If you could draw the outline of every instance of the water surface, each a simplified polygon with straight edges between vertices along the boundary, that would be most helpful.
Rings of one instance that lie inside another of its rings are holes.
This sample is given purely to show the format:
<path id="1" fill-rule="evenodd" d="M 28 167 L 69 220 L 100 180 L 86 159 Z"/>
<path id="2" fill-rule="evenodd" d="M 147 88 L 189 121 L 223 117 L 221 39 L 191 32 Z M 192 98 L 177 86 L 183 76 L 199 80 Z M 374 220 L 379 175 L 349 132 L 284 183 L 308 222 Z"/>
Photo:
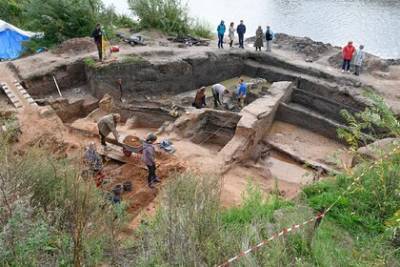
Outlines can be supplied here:
<path id="1" fill-rule="evenodd" d="M 260 25 L 264 27 L 268 24 L 273 28 L 274 32 L 283 32 L 298 36 L 307 36 L 315 40 L 330 43 L 337 45 L 342 45 L 351 39 L 357 44 L 364 44 L 367 51 L 385 58 L 400 58 L 400 0 L 247 0 L 187 0 L 190 14 L 210 23 L 214 29 L 222 18 L 227 22 L 233 21 L 237 23 L 243 18 L 248 29 L 248 36 L 254 35 L 256 27 Z M 106 4 L 113 3 L 120 12 L 129 14 L 128 6 L 126 0 L 103 0 Z"/>

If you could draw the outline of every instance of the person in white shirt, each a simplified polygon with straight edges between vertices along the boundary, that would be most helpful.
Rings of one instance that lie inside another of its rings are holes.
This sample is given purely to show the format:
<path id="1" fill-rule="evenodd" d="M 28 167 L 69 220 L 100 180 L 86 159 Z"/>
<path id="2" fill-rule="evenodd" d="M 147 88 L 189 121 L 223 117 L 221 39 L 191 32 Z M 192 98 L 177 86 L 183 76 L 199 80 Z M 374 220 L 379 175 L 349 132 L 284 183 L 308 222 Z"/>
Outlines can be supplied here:
<path id="1" fill-rule="evenodd" d="M 229 92 L 226 88 L 226 87 L 220 84 L 214 84 L 212 87 L 212 92 L 214 99 L 214 104 L 216 109 L 219 105 L 223 105 L 224 103 L 224 94 L 228 94 Z"/>
<path id="2" fill-rule="evenodd" d="M 361 71 L 362 66 L 365 56 L 364 50 L 363 52 L 364 46 L 362 45 L 360 45 L 358 50 L 357 50 L 354 58 L 354 62 L 355 70 L 354 75 L 359 76 Z"/>

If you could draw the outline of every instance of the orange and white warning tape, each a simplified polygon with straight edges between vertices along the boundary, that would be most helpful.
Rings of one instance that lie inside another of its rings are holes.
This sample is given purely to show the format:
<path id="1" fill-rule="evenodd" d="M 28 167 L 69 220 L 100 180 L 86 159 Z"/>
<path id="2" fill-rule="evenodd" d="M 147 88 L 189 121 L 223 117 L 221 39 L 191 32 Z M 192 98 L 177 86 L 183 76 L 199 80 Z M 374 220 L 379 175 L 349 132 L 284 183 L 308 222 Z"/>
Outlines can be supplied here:
<path id="1" fill-rule="evenodd" d="M 225 262 L 217 266 L 219 267 L 223 267 L 228 266 L 233 262 L 250 253 L 251 252 L 256 250 L 270 242 L 280 237 L 303 227 L 306 225 L 315 221 L 320 221 L 325 215 L 325 213 L 321 213 L 319 214 L 313 218 L 306 221 L 300 224 L 295 224 L 292 226 L 288 228 L 284 228 L 279 232 L 274 234 L 269 238 L 264 240 L 257 244 L 257 245 L 253 246 L 247 250 L 242 252 L 234 257 L 231 258 Z"/>
<path id="2" fill-rule="evenodd" d="M 398 145 L 389 153 L 384 156 L 379 160 L 377 160 L 366 169 L 359 175 L 353 181 L 346 189 L 325 211 L 320 213 L 311 219 L 307 220 L 300 224 L 295 224 L 291 227 L 282 229 L 279 233 L 275 233 L 269 238 L 262 241 L 256 245 L 251 247 L 245 251 L 243 251 L 235 256 L 229 259 L 225 262 L 217 266 L 220 267 L 225 267 L 236 261 L 246 255 L 258 249 L 267 244 L 273 240 L 278 238 L 291 232 L 293 232 L 305 226 L 306 225 L 315 221 L 317 226 L 326 215 L 340 200 L 343 196 L 351 190 L 367 172 L 371 170 L 379 163 L 393 155 L 400 150 L 400 145 Z"/>

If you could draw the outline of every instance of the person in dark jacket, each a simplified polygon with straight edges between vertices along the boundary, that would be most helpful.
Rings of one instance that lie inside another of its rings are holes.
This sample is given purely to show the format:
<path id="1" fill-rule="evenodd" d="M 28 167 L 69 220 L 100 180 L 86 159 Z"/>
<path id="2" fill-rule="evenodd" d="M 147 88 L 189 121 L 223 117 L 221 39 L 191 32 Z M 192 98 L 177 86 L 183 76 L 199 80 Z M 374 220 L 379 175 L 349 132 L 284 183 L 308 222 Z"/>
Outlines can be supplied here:
<path id="1" fill-rule="evenodd" d="M 239 39 L 239 48 L 245 49 L 244 48 L 244 35 L 246 32 L 246 27 L 243 23 L 243 20 L 241 20 L 240 23 L 237 28 L 237 31 Z"/>
<path id="2" fill-rule="evenodd" d="M 261 27 L 262 26 L 259 26 L 256 32 L 254 47 L 256 48 L 256 51 L 261 51 L 261 47 L 263 47 L 263 31 Z"/>
<path id="3" fill-rule="evenodd" d="M 148 170 L 148 185 L 150 188 L 154 188 L 154 183 L 160 182 L 159 178 L 156 175 L 156 170 L 155 153 L 156 155 L 155 149 L 153 143 L 157 140 L 157 136 L 153 133 L 149 133 L 143 145 L 143 154 L 142 159 L 144 163 L 147 166 Z"/>
<path id="4" fill-rule="evenodd" d="M 267 26 L 266 31 L 266 42 L 267 52 L 271 52 L 272 41 L 274 38 L 274 34 L 270 28 L 270 26 Z"/>
<path id="5" fill-rule="evenodd" d="M 195 108 L 200 109 L 206 106 L 206 99 L 205 94 L 206 86 L 205 88 L 204 86 L 197 90 L 194 102 L 193 102 L 192 106 L 197 107 Z"/>
<path id="6" fill-rule="evenodd" d="M 223 20 L 222 20 L 217 29 L 218 37 L 218 48 L 223 48 L 223 40 L 226 29 L 225 25 Z"/>
<path id="7" fill-rule="evenodd" d="M 92 36 L 96 45 L 98 50 L 99 60 L 102 61 L 102 41 L 103 33 L 101 27 L 102 26 L 98 23 L 92 34 Z"/>

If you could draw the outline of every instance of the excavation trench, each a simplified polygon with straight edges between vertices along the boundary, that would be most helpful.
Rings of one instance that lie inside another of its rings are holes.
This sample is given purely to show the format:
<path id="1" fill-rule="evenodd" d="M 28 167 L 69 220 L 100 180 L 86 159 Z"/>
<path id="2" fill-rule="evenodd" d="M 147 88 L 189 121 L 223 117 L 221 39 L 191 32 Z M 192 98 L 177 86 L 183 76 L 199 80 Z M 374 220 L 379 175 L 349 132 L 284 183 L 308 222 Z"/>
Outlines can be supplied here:
<path id="1" fill-rule="evenodd" d="M 107 64 L 100 66 L 88 66 L 82 62 L 58 68 L 53 73 L 25 79 L 24 85 L 40 106 L 51 106 L 73 134 L 91 136 L 96 140 L 98 132 L 96 123 L 100 117 L 111 112 L 121 113 L 122 123 L 118 128 L 119 132 L 144 138 L 148 132 L 157 132 L 160 140 L 171 140 L 177 150 L 174 155 L 161 152 L 157 155 L 159 164 L 158 174 L 163 181 L 174 171 L 197 170 L 206 173 L 220 173 L 224 178 L 222 200 L 225 205 L 238 204 L 250 177 L 267 192 L 277 191 L 288 198 L 296 196 L 302 185 L 324 177 L 329 172 L 338 170 L 336 163 L 350 161 L 345 152 L 346 146 L 337 137 L 335 129 L 346 126 L 339 112 L 344 108 L 352 113 L 362 110 L 366 106 L 344 90 L 338 90 L 339 82 L 333 77 L 308 69 L 302 69 L 280 61 L 272 60 L 266 56 L 233 55 L 229 56 L 210 55 L 152 63 L 143 58 L 128 62 Z M 139 157 L 134 156 L 119 163 L 114 161 L 106 171 L 109 179 L 106 190 L 125 181 L 133 182 L 133 190 L 122 196 L 129 201 L 129 210 L 135 217 L 140 211 L 149 209 L 157 195 L 158 189 L 152 190 L 146 186 L 147 171 Z M 230 99 L 230 110 L 213 108 L 213 98 L 209 87 L 215 83 L 222 83 L 234 96 L 239 75 L 249 84 L 246 106 L 241 110 L 237 107 L 235 96 Z M 191 105 L 198 86 L 207 86 L 206 94 L 207 108 L 195 109 Z M 63 96 L 59 97 L 52 76 L 57 80 Z M 108 102 L 103 100 L 106 94 L 110 96 Z M 118 78 L 122 80 L 121 86 L 117 82 Z"/>

